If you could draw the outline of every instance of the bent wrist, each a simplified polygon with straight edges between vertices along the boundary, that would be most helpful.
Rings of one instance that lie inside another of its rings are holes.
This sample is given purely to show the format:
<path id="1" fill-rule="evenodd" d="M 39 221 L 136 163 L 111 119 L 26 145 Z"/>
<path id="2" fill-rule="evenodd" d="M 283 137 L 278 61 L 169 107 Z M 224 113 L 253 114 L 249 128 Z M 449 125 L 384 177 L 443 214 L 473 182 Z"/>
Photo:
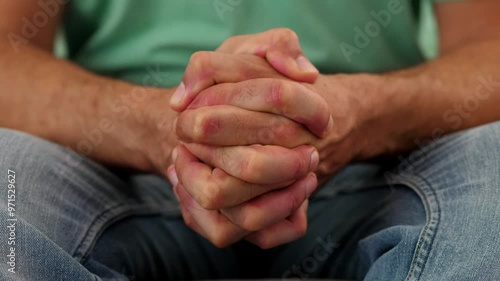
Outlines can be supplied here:
<path id="1" fill-rule="evenodd" d="M 420 107 L 418 98 L 419 88 L 418 83 L 407 77 L 394 76 L 390 74 L 371 74 L 361 73 L 359 74 L 341 74 L 327 76 L 332 89 L 339 89 L 347 106 L 347 111 L 340 114 L 344 116 L 340 121 L 347 120 L 348 124 L 336 124 L 340 126 L 346 126 L 344 140 L 353 150 L 353 160 L 362 161 L 382 155 L 392 154 L 406 149 L 411 146 L 410 142 L 418 126 L 419 114 L 416 108 Z M 333 111 L 346 109 L 339 109 L 336 101 L 330 98 L 329 103 Z"/>
<path id="2" fill-rule="evenodd" d="M 102 146 L 96 148 L 96 153 L 106 158 L 102 161 L 113 165 L 122 166 L 145 172 L 158 172 L 165 164 L 165 171 L 168 166 L 170 159 L 170 154 L 176 142 L 172 124 L 177 114 L 169 107 L 169 100 L 173 90 L 147 87 L 121 83 L 111 90 L 112 94 L 98 106 L 99 122 L 93 131 L 97 136 L 97 130 L 102 136 Z"/>
<path id="3" fill-rule="evenodd" d="M 414 77 L 410 77 L 388 74 L 377 74 L 373 75 L 369 74 L 362 80 L 364 95 L 368 97 L 365 107 L 366 113 L 365 118 L 361 124 L 362 131 L 366 132 L 366 148 L 362 153 L 361 157 L 367 159 L 383 155 L 391 155 L 405 151 L 412 148 L 415 137 L 418 136 L 418 131 L 421 124 L 426 119 L 421 111 L 422 94 L 420 81 Z"/>

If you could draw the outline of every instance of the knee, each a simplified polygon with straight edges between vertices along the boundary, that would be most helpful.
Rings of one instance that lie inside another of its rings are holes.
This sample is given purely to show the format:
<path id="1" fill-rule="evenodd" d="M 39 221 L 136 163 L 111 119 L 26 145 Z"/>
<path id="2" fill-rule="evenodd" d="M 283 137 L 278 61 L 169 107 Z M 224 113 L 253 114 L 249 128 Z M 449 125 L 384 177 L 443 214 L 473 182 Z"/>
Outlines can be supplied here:
<path id="1" fill-rule="evenodd" d="M 457 133 L 451 136 L 446 142 L 445 148 L 441 152 L 442 155 L 447 155 L 446 151 L 455 156 L 456 162 L 450 162 L 451 166 L 460 165 L 477 174 L 478 175 L 489 175 L 488 178 L 498 175 L 500 171 L 500 158 L 497 157 L 500 152 L 500 122 L 494 122 Z"/>
<path id="2" fill-rule="evenodd" d="M 4 128 L 0 128 L 0 152 L 2 156 L 9 157 L 13 157 L 17 156 L 24 151 L 24 148 L 36 143 L 37 138 L 36 137 L 23 132 Z"/>
<path id="3" fill-rule="evenodd" d="M 500 178 L 497 176 L 500 175 L 500 159 L 498 156 L 500 153 L 500 122 L 496 122 L 477 127 L 463 132 L 461 136 L 463 140 L 457 153 L 463 154 L 460 161 L 457 161 L 457 165 L 465 167 L 461 171 L 463 175 L 463 180 L 462 184 L 473 187 L 472 192 L 467 194 L 476 207 L 483 210 L 488 217 L 493 213 L 497 217 L 500 213 L 497 202 L 500 202 Z"/>
<path id="4" fill-rule="evenodd" d="M 489 202 L 500 201 L 500 181 L 498 177 L 500 173 L 500 159 L 498 156 L 500 153 L 500 122 L 495 122 L 456 133 L 445 139 L 443 143 L 436 151 L 435 160 L 441 163 L 435 166 L 435 171 L 441 171 L 448 184 L 452 183 L 458 187 L 462 187 L 461 195 L 468 198 L 469 202 L 476 203 L 477 206 L 484 205 L 485 209 Z M 496 202 L 492 207 L 496 208 Z"/>
<path id="5" fill-rule="evenodd" d="M 461 169 L 465 171 L 472 171 L 476 173 L 483 173 L 493 175 L 497 174 L 500 170 L 500 160 L 497 156 L 500 152 L 500 121 L 451 134 L 425 146 L 419 152 L 409 156 L 423 156 L 415 158 L 426 167 L 435 167 L 446 166 L 450 169 Z"/>
<path id="6" fill-rule="evenodd" d="M 463 132 L 458 134 L 462 140 L 462 145 L 465 152 L 469 153 L 473 153 L 473 155 L 492 156 L 496 156 L 500 151 L 500 142 L 498 141 L 500 138 L 500 121 L 496 121 L 498 122 L 491 123 L 467 130 Z"/>
<path id="7" fill-rule="evenodd" d="M 0 128 L 0 152 L 5 159 L 18 159 L 22 156 L 33 156 L 33 152 L 37 151 L 41 152 L 40 150 L 47 148 L 48 142 L 35 136 L 29 134 L 24 132 L 8 129 Z"/>
<path id="8" fill-rule="evenodd" d="M 496 152 L 500 152 L 500 142 L 497 141 L 500 137 L 500 121 L 457 132 L 440 138 L 418 142 L 425 145 L 419 147 L 425 153 L 429 153 L 430 156 L 437 155 L 441 158 L 451 155 L 458 155 L 454 152 L 458 152 L 459 155 L 473 158 L 480 158 L 484 157 L 491 158 Z"/>
<path id="9" fill-rule="evenodd" d="M 0 155 L 2 155 L 2 159 L 0 162 L 0 168 L 4 169 L 17 169 L 26 173 L 39 174 L 40 170 L 57 172 L 61 166 L 68 166 L 71 160 L 76 161 L 76 156 L 67 153 L 68 150 L 63 147 L 51 142 L 23 132 L 7 129 L 0 128 Z M 37 173 L 32 172 L 37 170 Z"/>
<path id="10" fill-rule="evenodd" d="M 75 153 L 59 145 L 22 132 L 0 128 L 0 153 L 3 157 L 0 161 L 0 176 L 0 185 L 7 183 L 7 176 L 8 170 L 14 171 L 8 173 L 14 175 L 8 179 L 13 186 L 11 190 L 15 204 L 15 216 L 24 221 L 51 239 L 66 232 L 60 231 L 62 227 L 69 225 L 76 227 L 71 219 L 78 209 L 78 206 L 74 206 L 79 194 L 86 194 L 82 192 L 88 185 L 76 190 L 71 183 L 75 179 L 73 166 L 69 164 L 68 159 L 80 157 Z M 6 205 L 0 205 L 0 212 L 7 212 Z M 0 195 L 0 199 L 5 200 L 4 195 Z"/>
<path id="11" fill-rule="evenodd" d="M 6 174 L 8 173 L 13 174 L 12 179 L 15 183 L 16 201 L 21 206 L 30 206 L 30 208 L 24 208 L 20 209 L 18 215 L 31 222 L 40 215 L 45 213 L 56 197 L 60 196 L 59 186 L 67 186 L 71 178 L 68 172 L 72 170 L 69 160 L 74 159 L 79 156 L 65 148 L 56 144 L 26 133 L 7 129 L 0 129 L 0 153 L 3 157 L 0 161 L 0 174 Z M 7 182 L 7 176 L 0 178 L 0 182 Z"/>
<path id="12" fill-rule="evenodd" d="M 454 185 L 461 186 L 468 185 L 472 187 L 476 195 L 487 193 L 500 200 L 500 193 L 498 187 L 500 184 L 498 177 L 500 173 L 500 158 L 498 158 L 500 151 L 500 122 L 495 122 L 452 134 L 429 143 L 425 146 L 410 153 L 408 157 L 398 167 L 398 174 L 402 176 L 412 176 L 417 175 L 427 181 L 440 186 L 447 186 Z"/>
<path id="13" fill-rule="evenodd" d="M 469 176 L 470 179 L 473 179 L 491 181 L 498 178 L 497 177 L 500 173 L 500 158 L 497 157 L 500 153 L 500 122 L 495 122 L 467 130 L 457 134 L 456 139 L 450 139 L 450 147 L 454 150 L 454 154 L 458 156 L 455 165 L 462 166 Z"/>

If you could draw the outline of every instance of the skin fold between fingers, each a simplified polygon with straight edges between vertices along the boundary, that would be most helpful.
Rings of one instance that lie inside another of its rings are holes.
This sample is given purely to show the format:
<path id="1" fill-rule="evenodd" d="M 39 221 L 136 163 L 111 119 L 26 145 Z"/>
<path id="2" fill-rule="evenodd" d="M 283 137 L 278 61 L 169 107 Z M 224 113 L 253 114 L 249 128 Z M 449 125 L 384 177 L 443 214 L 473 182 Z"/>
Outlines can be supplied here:
<path id="1" fill-rule="evenodd" d="M 194 199 L 189 194 L 182 185 L 178 185 L 178 193 L 181 203 L 189 214 L 188 220 L 192 219 L 192 222 L 188 226 L 202 235 L 218 247 L 226 247 L 242 239 L 250 233 L 250 232 L 243 229 L 232 223 L 217 210 L 207 210 L 198 205 Z"/>
<path id="2" fill-rule="evenodd" d="M 303 145 L 290 149 L 279 146 L 268 145 L 264 146 L 260 145 L 224 147 L 217 147 L 190 143 L 185 145 L 191 154 L 205 163 L 212 167 L 216 167 L 221 169 L 230 175 L 245 181 L 258 184 L 277 184 L 296 180 L 303 177 L 316 169 L 319 161 L 318 153 L 313 146 Z"/>
<path id="3" fill-rule="evenodd" d="M 263 249 L 267 249 L 291 242 L 300 238 L 306 233 L 308 224 L 307 220 L 308 200 L 307 200 L 291 215 L 286 219 L 260 231 L 254 232 L 245 237 L 246 240 L 258 246 Z"/>
<path id="4" fill-rule="evenodd" d="M 199 94 L 193 102 L 189 105 L 188 109 L 195 109 L 203 107 L 221 105 L 229 105 L 256 112 L 264 112 L 277 114 L 288 118 L 308 128 L 311 132 L 319 137 L 323 137 L 328 128 L 331 116 L 329 106 L 325 99 L 313 90 L 299 83 L 275 79 L 254 79 L 237 83 L 230 83 L 218 84 L 205 90 Z"/>
<path id="5" fill-rule="evenodd" d="M 179 182 L 184 186 L 186 190 L 203 208 L 212 210 L 235 206 L 267 192 L 288 186 L 294 182 L 289 181 L 272 184 L 260 184 L 250 183 L 230 175 L 221 169 L 212 167 L 202 162 L 194 155 L 182 145 L 175 149 L 176 153 L 175 168 L 171 167 L 168 171 L 168 176 L 172 183 Z"/>
<path id="6" fill-rule="evenodd" d="M 288 217 L 299 208 L 306 201 L 317 186 L 317 181 L 314 174 L 311 174 L 306 177 L 285 188 L 270 192 L 234 207 L 221 209 L 221 213 L 225 215 L 229 220 L 247 230 L 252 231 L 257 231 L 270 226 Z"/>
<path id="7" fill-rule="evenodd" d="M 176 120 L 175 124 L 176 133 L 181 141 L 189 143 L 193 142 L 203 144 L 217 146 L 232 146 L 258 144 L 267 145 L 276 145 L 291 148 L 301 145 L 314 143 L 317 139 L 313 134 L 302 125 L 286 117 L 270 113 L 252 111 L 233 106 L 225 105 L 217 105 L 191 109 L 182 112 Z"/>

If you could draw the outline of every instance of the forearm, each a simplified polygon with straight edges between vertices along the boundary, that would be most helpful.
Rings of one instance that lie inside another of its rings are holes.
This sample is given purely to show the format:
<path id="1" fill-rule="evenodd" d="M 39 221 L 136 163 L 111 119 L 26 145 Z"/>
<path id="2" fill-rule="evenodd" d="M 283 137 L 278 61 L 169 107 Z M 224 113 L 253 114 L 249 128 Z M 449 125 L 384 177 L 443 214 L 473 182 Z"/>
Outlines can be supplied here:
<path id="1" fill-rule="evenodd" d="M 361 110 L 365 112 L 360 123 L 362 127 L 355 133 L 366 137 L 358 137 L 361 146 L 365 147 L 358 158 L 364 159 L 384 154 L 392 154 L 411 149 L 428 139 L 438 139 L 445 134 L 477 126 L 500 119 L 500 58 L 497 53 L 500 48 L 500 40 L 492 40 L 466 46 L 440 58 L 413 68 L 381 75 L 372 75 L 367 79 L 356 79 L 355 75 L 350 79 L 352 83 L 356 83 L 357 94 Z"/>
<path id="2" fill-rule="evenodd" d="M 27 132 L 71 148 L 102 163 L 122 166 L 145 170 L 152 170 L 151 164 L 140 147 L 145 128 L 156 126 L 150 122 L 170 124 L 169 119 L 173 119 L 174 113 L 169 109 L 168 102 L 170 91 L 136 86 L 123 82 L 94 75 L 66 61 L 56 59 L 49 53 L 34 47 L 25 46 L 18 55 L 13 52 L 8 42 L 2 41 L 0 45 L 0 116 L 0 126 Z M 168 125 L 164 127 L 165 135 L 169 135 L 170 129 Z"/>

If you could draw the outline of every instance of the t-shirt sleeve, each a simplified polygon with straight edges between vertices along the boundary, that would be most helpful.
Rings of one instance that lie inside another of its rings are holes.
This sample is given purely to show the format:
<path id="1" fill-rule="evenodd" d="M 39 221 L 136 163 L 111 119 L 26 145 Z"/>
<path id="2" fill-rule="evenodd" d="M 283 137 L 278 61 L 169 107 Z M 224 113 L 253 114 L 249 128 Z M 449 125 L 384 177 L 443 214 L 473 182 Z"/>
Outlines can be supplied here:
<path id="1" fill-rule="evenodd" d="M 439 3 L 444 3 L 464 1 L 465 0 L 416 0 L 420 2 L 420 12 L 418 25 L 417 40 L 422 53 L 427 60 L 431 60 L 439 56 L 439 31 L 436 16 L 434 9 L 434 4 Z"/>

